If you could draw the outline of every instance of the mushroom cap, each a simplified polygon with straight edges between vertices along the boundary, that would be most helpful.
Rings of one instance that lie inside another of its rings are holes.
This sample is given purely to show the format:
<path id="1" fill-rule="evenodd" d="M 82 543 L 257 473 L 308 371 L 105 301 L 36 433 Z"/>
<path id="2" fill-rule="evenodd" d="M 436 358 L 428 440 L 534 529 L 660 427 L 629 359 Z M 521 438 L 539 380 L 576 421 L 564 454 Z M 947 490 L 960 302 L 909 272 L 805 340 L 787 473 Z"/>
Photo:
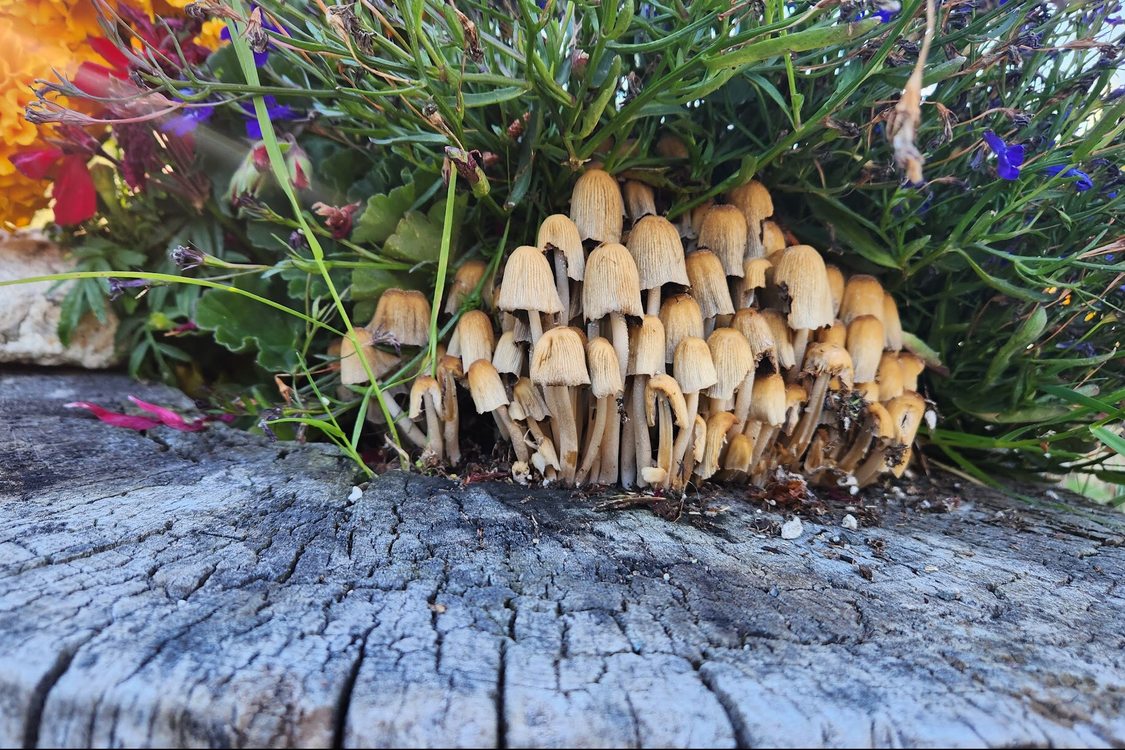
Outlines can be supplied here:
<path id="1" fill-rule="evenodd" d="M 737 418 L 733 413 L 725 411 L 718 411 L 709 415 L 706 420 L 704 454 L 701 459 L 702 465 L 697 468 L 697 472 L 701 479 L 706 479 L 714 475 L 719 469 L 719 459 L 727 439 L 727 433 L 737 422 Z"/>
<path id="2" fill-rule="evenodd" d="M 838 319 L 828 326 L 816 330 L 815 341 L 822 343 L 827 343 L 842 346 L 846 346 L 847 340 L 847 327 Z"/>
<path id="3" fill-rule="evenodd" d="M 910 391 L 917 391 L 918 378 L 925 369 L 925 361 L 917 355 L 911 352 L 906 351 L 902 351 L 897 354 L 897 358 L 903 375 L 903 385 L 905 390 Z"/>
<path id="4" fill-rule="evenodd" d="M 893 440 L 896 434 L 896 426 L 894 420 L 882 403 L 872 403 L 867 407 L 873 434 L 878 438 L 886 441 Z"/>
<path id="5" fill-rule="evenodd" d="M 756 310 L 750 309 L 744 309 L 737 312 L 732 320 L 731 327 L 740 332 L 746 339 L 750 346 L 755 367 L 761 362 L 763 358 L 768 358 L 774 370 L 778 369 L 778 361 L 777 346 L 774 332 L 766 316 Z M 785 332 L 788 341 L 788 332 L 781 320 L 781 327 Z"/>
<path id="6" fill-rule="evenodd" d="M 896 442 L 905 445 L 910 445 L 914 440 L 925 413 L 925 400 L 915 392 L 907 390 L 884 404 L 896 427 Z"/>
<path id="7" fill-rule="evenodd" d="M 516 248 L 507 260 L 501 285 L 497 306 L 502 310 L 511 312 L 516 310 L 542 312 L 552 314 L 563 311 L 549 262 L 539 248 L 525 245 Z"/>
<path id="8" fill-rule="evenodd" d="M 450 345 L 451 353 L 461 357 L 463 367 L 467 369 L 470 365 L 478 359 L 492 359 L 495 340 L 492 322 L 488 315 L 479 310 L 473 310 L 465 313 L 458 321 L 454 335 L 457 344 L 456 348 L 452 339 Z"/>
<path id="9" fill-rule="evenodd" d="M 790 334 L 783 315 L 779 311 L 771 309 L 760 310 L 761 317 L 768 323 L 774 339 L 777 363 L 781 369 L 787 369 L 796 365 L 795 353 Z"/>
<path id="10" fill-rule="evenodd" d="M 729 471 L 747 471 L 752 457 L 754 445 L 748 436 L 738 432 L 730 441 L 723 462 L 723 469 Z"/>
<path id="11" fill-rule="evenodd" d="M 665 334 L 665 362 L 673 362 L 675 350 L 681 340 L 686 337 L 702 338 L 704 329 L 702 313 L 696 300 L 687 294 L 680 294 L 667 298 L 661 305 L 659 319 L 663 323 Z"/>
<path id="12" fill-rule="evenodd" d="M 833 311 L 833 316 L 838 316 L 841 302 L 845 285 L 845 280 L 842 271 L 836 266 L 832 264 L 827 264 L 826 269 L 832 301 Z"/>
<path id="13" fill-rule="evenodd" d="M 697 337 L 685 337 L 678 344 L 674 354 L 673 374 L 685 394 L 695 393 L 715 385 L 717 376 L 710 349 L 706 341 Z"/>
<path id="14" fill-rule="evenodd" d="M 507 331 L 502 334 L 496 344 L 492 359 L 492 363 L 498 372 L 518 375 L 521 371 L 525 360 L 523 347 L 517 342 L 513 331 Z"/>
<path id="15" fill-rule="evenodd" d="M 884 294 L 883 315 L 882 320 L 885 331 L 885 348 L 894 351 L 901 351 L 903 347 L 903 331 L 897 305 L 892 295 L 885 290 Z"/>
<path id="16" fill-rule="evenodd" d="M 379 378 L 398 367 L 401 362 L 400 357 L 377 348 L 373 345 L 371 332 L 364 328 L 355 328 L 355 335 L 374 375 Z M 355 356 L 355 349 L 348 337 L 344 337 L 340 342 L 340 370 L 341 384 L 346 385 L 365 383 L 369 381 L 367 371 L 359 357 Z"/>
<path id="17" fill-rule="evenodd" d="M 524 416 L 540 422 L 550 416 L 550 412 L 540 390 L 526 377 L 520 377 L 513 387 L 513 408 L 518 404 Z"/>
<path id="18" fill-rule="evenodd" d="M 563 253 L 567 276 L 575 281 L 584 279 L 585 254 L 578 228 L 570 218 L 564 214 L 553 214 L 544 219 L 538 231 L 536 244 L 544 253 L 554 250 Z"/>
<path id="19" fill-rule="evenodd" d="M 707 340 L 716 374 L 716 383 L 706 392 L 710 398 L 725 399 L 733 398 L 735 390 L 741 387 L 747 375 L 755 365 L 755 361 L 751 346 L 744 335 L 735 328 L 717 328 Z"/>
<path id="20" fill-rule="evenodd" d="M 796 383 L 786 384 L 786 432 L 789 434 L 799 421 L 800 411 L 807 401 L 809 397 L 807 389 Z"/>
<path id="21" fill-rule="evenodd" d="M 592 395 L 596 398 L 603 398 L 623 392 L 624 384 L 616 351 L 610 341 L 603 337 L 597 337 L 590 340 L 586 347 L 587 361 Z"/>
<path id="22" fill-rule="evenodd" d="M 480 359 L 472 363 L 467 372 L 467 377 L 469 388 L 477 413 L 482 414 L 494 411 L 509 403 L 500 375 L 488 360 Z"/>
<path id="23" fill-rule="evenodd" d="M 690 156 L 687 146 L 683 140 L 678 136 L 669 132 L 663 132 L 658 139 L 655 145 L 655 151 L 657 155 L 666 160 L 687 160 Z"/>
<path id="24" fill-rule="evenodd" d="M 409 411 L 408 415 L 410 419 L 418 419 L 422 412 L 422 404 L 424 396 L 429 396 L 438 413 L 442 413 L 442 401 L 441 390 L 437 380 L 430 376 L 418 376 L 411 387 Z"/>
<path id="25" fill-rule="evenodd" d="M 752 258 L 746 260 L 743 264 L 743 274 L 744 279 L 743 284 L 744 289 L 751 289 L 764 288 L 767 284 L 767 273 L 772 269 L 773 265 L 771 261 L 765 258 Z"/>
<path id="26" fill-rule="evenodd" d="M 512 331 L 515 342 L 526 343 L 531 342 L 531 333 L 528 321 L 506 311 L 501 311 L 500 315 L 501 319 L 501 331 L 505 332 Z"/>
<path id="27" fill-rule="evenodd" d="M 894 352 L 884 352 L 881 357 L 876 376 L 876 381 L 879 385 L 881 399 L 885 402 L 900 395 L 904 389 L 904 375 L 897 356 Z"/>
<path id="28" fill-rule="evenodd" d="M 883 352 L 884 334 L 884 327 L 878 318 L 869 315 L 855 317 L 847 327 L 846 347 L 853 363 L 855 380 L 859 382 L 874 381 Z"/>
<path id="29" fill-rule="evenodd" d="M 862 400 L 865 405 L 868 405 L 879 402 L 880 391 L 878 383 L 873 380 L 856 382 L 853 386 L 851 392 L 856 396 Z"/>
<path id="30" fill-rule="evenodd" d="M 649 426 L 655 426 L 655 411 L 656 399 L 658 395 L 663 396 L 668 402 L 672 410 L 675 424 L 682 429 L 688 425 L 688 417 L 686 403 L 683 393 L 677 381 L 672 376 L 661 374 L 650 377 L 645 386 L 645 400 L 646 418 Z"/>
<path id="31" fill-rule="evenodd" d="M 784 288 L 789 299 L 788 326 L 796 330 L 814 329 L 831 324 L 835 317 L 832 307 L 828 278 L 823 260 L 819 252 L 807 245 L 795 245 L 785 250 L 774 266 L 774 283 Z"/>
<path id="32" fill-rule="evenodd" d="M 686 269 L 683 244 L 677 228 L 663 217 L 650 215 L 642 218 L 634 226 L 629 234 L 627 246 L 635 261 L 639 273 L 640 287 L 645 290 L 659 287 L 667 283 L 674 283 L 687 286 L 689 282 Z"/>
<path id="33" fill-rule="evenodd" d="M 748 237 L 748 226 L 742 211 L 733 205 L 725 204 L 712 207 L 703 217 L 697 240 L 697 248 L 707 249 L 714 253 L 720 261 L 726 276 L 742 277 L 745 273 L 743 263 Z"/>
<path id="34" fill-rule="evenodd" d="M 712 198 L 708 200 L 692 209 L 690 215 L 691 236 L 698 237 L 702 228 L 702 224 L 708 213 L 716 204 Z"/>
<path id="35" fill-rule="evenodd" d="M 532 382 L 544 386 L 566 386 L 589 385 L 590 379 L 586 364 L 583 336 L 573 328 L 564 328 L 560 327 L 546 331 L 535 346 L 533 351 L 530 372 Z"/>
<path id="36" fill-rule="evenodd" d="M 784 234 L 780 227 L 774 221 L 764 221 L 762 227 L 762 245 L 765 253 L 765 257 L 770 258 L 777 253 L 782 251 L 786 248 L 787 244 Z"/>
<path id="37" fill-rule="evenodd" d="M 591 239 L 601 242 L 620 242 L 623 227 L 624 207 L 622 194 L 616 179 L 602 169 L 592 168 L 583 173 L 577 180 L 572 192 L 570 217 L 577 227 L 582 240 Z"/>
<path id="38" fill-rule="evenodd" d="M 734 306 L 730 296 L 729 287 L 723 265 L 715 254 L 708 250 L 699 250 L 688 255 L 685 261 L 687 273 L 690 284 L 689 293 L 698 302 L 704 318 L 711 318 L 720 315 L 729 315 L 734 313 Z"/>
<path id="39" fill-rule="evenodd" d="M 840 307 L 839 316 L 847 325 L 858 315 L 873 315 L 882 321 L 884 306 L 884 291 L 880 283 L 875 277 L 864 274 L 859 274 L 849 277 L 845 285 Z"/>
<path id="40" fill-rule="evenodd" d="M 653 375 L 665 373 L 666 351 L 665 328 L 658 316 L 645 315 L 642 319 L 641 324 L 632 328 L 631 332 L 629 368 L 627 374 L 638 375 Z"/>
<path id="41" fill-rule="evenodd" d="M 779 374 L 771 374 L 755 379 L 752 394 L 749 417 L 774 427 L 780 426 L 785 422 L 787 401 L 786 396 L 786 388 L 784 380 Z"/>
<path id="42" fill-rule="evenodd" d="M 487 271 L 487 263 L 478 259 L 471 259 L 466 261 L 457 269 L 451 282 L 444 309 L 447 314 L 454 314 L 459 310 L 464 299 L 473 293 Z M 492 297 L 491 283 L 485 283 L 482 288 L 480 297 L 483 304 L 489 305 Z"/>
<path id="43" fill-rule="evenodd" d="M 850 386 L 853 380 L 853 364 L 850 356 L 845 348 L 831 344 L 814 343 L 807 348 L 802 371 L 816 376 L 825 375 L 832 377 L 838 377 L 845 383 Z"/>
<path id="44" fill-rule="evenodd" d="M 617 243 L 603 243 L 592 252 L 588 260 L 582 290 L 583 313 L 586 320 L 597 320 L 611 313 L 639 316 L 643 315 L 638 273 L 633 257 L 625 247 Z"/>
<path id="45" fill-rule="evenodd" d="M 731 190 L 728 194 L 728 201 L 743 212 L 751 232 L 760 234 L 760 228 L 762 221 L 773 215 L 774 209 L 771 196 L 767 188 L 760 181 L 752 180 Z"/>
<path id="46" fill-rule="evenodd" d="M 419 291 L 387 288 L 379 298 L 374 315 L 367 328 L 372 331 L 382 331 L 393 335 L 400 345 L 409 346 L 422 346 L 428 342 L 431 312 L 429 299 Z"/>
<path id="47" fill-rule="evenodd" d="M 629 217 L 635 222 L 646 215 L 656 214 L 655 195 L 651 186 L 636 180 L 625 181 L 624 190 L 624 199 Z"/>

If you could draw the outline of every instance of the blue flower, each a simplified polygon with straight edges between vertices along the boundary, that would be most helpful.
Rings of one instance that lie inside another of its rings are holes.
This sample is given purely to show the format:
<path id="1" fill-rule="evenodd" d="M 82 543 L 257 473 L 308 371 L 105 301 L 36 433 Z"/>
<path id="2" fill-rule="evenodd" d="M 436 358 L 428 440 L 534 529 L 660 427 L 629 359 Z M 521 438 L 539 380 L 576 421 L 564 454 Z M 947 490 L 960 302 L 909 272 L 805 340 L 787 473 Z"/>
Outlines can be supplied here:
<path id="1" fill-rule="evenodd" d="M 1044 169 L 1049 175 L 1054 176 L 1062 173 L 1063 177 L 1076 177 L 1075 188 L 1077 192 L 1083 192 L 1092 188 L 1095 185 L 1089 175 L 1075 168 L 1066 168 L 1063 166 L 1051 166 Z"/>
<path id="2" fill-rule="evenodd" d="M 177 137 L 183 137 L 194 131 L 199 124 L 207 122 L 213 114 L 216 105 L 203 103 L 187 103 L 187 105 L 175 115 L 162 122 L 161 129 Z M 190 89 L 180 89 L 180 94 L 186 98 L 196 93 Z"/>
<path id="3" fill-rule="evenodd" d="M 259 68 L 263 67 L 268 62 L 269 54 L 268 48 L 260 52 L 252 50 L 255 66 Z M 283 32 L 280 28 L 270 21 L 268 17 L 262 14 L 262 19 L 261 26 L 264 31 L 271 31 L 279 34 Z M 229 42 L 231 38 L 229 28 L 225 26 L 220 33 L 220 38 Z M 251 4 L 251 12 L 258 7 L 256 4 Z"/>
<path id="4" fill-rule="evenodd" d="M 279 104 L 273 96 L 267 95 L 263 97 L 269 119 L 274 122 L 295 120 L 299 117 L 300 113 L 284 104 Z M 262 132 L 256 117 L 255 110 L 252 102 L 240 102 L 239 106 L 243 112 L 243 116 L 247 118 L 245 124 L 247 136 L 251 139 L 256 141 L 262 139 Z"/>
<path id="5" fill-rule="evenodd" d="M 989 147 L 997 158 L 997 173 L 1004 180 L 1016 180 L 1020 174 L 1020 168 L 1024 159 L 1024 145 L 1009 146 L 991 130 L 986 130 L 983 137 Z"/>

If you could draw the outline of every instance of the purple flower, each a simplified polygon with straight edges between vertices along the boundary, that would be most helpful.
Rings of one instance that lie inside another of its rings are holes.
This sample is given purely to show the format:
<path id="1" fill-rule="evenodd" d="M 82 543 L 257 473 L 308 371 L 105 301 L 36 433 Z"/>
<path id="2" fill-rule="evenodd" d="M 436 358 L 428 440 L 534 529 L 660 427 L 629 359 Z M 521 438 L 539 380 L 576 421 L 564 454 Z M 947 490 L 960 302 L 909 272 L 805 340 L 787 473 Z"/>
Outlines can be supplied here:
<path id="1" fill-rule="evenodd" d="M 268 17 L 259 12 L 255 13 L 258 9 L 257 4 L 251 4 L 251 20 L 257 17 L 261 18 L 260 26 L 254 30 L 257 35 L 261 37 L 268 47 L 268 37 L 262 32 L 267 31 L 271 31 L 275 33 L 282 33 L 280 28 L 271 22 Z M 255 66 L 261 68 L 268 62 L 269 54 L 268 48 L 264 49 L 255 49 L 252 43 L 252 50 Z M 230 41 L 230 34 L 229 29 L 225 25 L 220 34 L 221 39 Z"/>
<path id="2" fill-rule="evenodd" d="M 199 125 L 208 121 L 214 113 L 215 105 L 207 104 L 208 105 L 189 106 L 179 114 L 169 118 L 161 127 L 162 130 L 178 137 L 183 137 L 193 132 Z"/>
<path id="3" fill-rule="evenodd" d="M 1089 175 L 1075 168 L 1066 168 L 1063 166 L 1051 166 L 1044 169 L 1049 175 L 1054 176 L 1058 175 L 1062 173 L 1063 177 L 1076 177 L 1075 188 L 1077 192 L 1083 192 L 1092 188 L 1095 185 Z"/>
<path id="4" fill-rule="evenodd" d="M 300 113 L 284 104 L 279 104 L 273 96 L 266 95 L 263 99 L 269 119 L 274 122 L 295 120 L 299 117 Z M 251 102 L 240 102 L 239 106 L 247 119 L 245 124 L 247 136 L 256 141 L 262 139 L 262 132 L 256 117 L 254 106 Z"/>
<path id="5" fill-rule="evenodd" d="M 107 279 L 109 287 L 109 299 L 112 301 L 116 300 L 125 294 L 125 290 L 129 288 L 147 288 L 152 283 L 148 280 L 142 278 L 130 279 L 110 278 Z"/>
<path id="6" fill-rule="evenodd" d="M 1003 179 L 1011 181 L 1017 179 L 1020 174 L 1020 168 L 1024 159 L 1024 145 L 1009 146 L 991 130 L 986 130 L 983 137 L 988 146 L 997 157 L 997 174 Z"/>

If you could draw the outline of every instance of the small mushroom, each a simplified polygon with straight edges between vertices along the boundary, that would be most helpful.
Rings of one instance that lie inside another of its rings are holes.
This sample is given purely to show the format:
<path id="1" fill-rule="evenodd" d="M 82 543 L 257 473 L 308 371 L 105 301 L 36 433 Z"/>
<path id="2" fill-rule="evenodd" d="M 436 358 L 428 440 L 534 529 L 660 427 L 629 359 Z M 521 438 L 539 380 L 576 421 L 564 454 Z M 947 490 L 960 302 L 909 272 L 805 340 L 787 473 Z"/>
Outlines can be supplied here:
<path id="1" fill-rule="evenodd" d="M 659 415 L 657 456 L 656 465 L 663 473 L 660 486 L 667 486 L 672 476 L 673 460 L 673 423 L 682 430 L 688 430 L 692 423 L 688 418 L 684 396 L 676 380 L 669 375 L 661 374 L 650 377 L 645 387 L 645 408 L 647 424 L 651 427 L 657 426 L 657 415 Z M 654 484 L 651 472 L 647 471 L 649 467 L 643 467 L 641 477 L 650 484 Z"/>
<path id="2" fill-rule="evenodd" d="M 689 337 L 704 338 L 704 323 L 701 308 L 694 298 L 686 294 L 675 295 L 664 301 L 659 310 L 659 318 L 663 325 L 665 340 L 665 362 L 673 363 L 676 349 L 682 339 Z"/>
<path id="3" fill-rule="evenodd" d="M 685 262 L 690 285 L 689 294 L 698 302 L 704 322 L 704 333 L 708 335 L 714 330 L 716 317 L 733 315 L 734 308 L 723 266 L 715 254 L 707 250 L 699 250 L 688 255 Z"/>
<path id="4" fill-rule="evenodd" d="M 537 236 L 536 244 L 543 252 L 552 254 L 556 289 L 559 297 L 562 310 L 557 324 L 565 326 L 569 321 L 571 306 L 571 285 L 582 282 L 585 274 L 585 254 L 577 225 L 565 214 L 554 214 L 546 218 L 540 226 Z"/>
<path id="5" fill-rule="evenodd" d="M 748 228 L 748 241 L 746 253 L 746 258 L 765 257 L 765 252 L 762 240 L 762 224 L 764 220 L 773 215 L 774 209 L 770 194 L 763 184 L 756 180 L 752 180 L 747 183 L 732 189 L 728 195 L 728 201 L 742 211 L 747 222 Z"/>
<path id="6" fill-rule="evenodd" d="M 686 337 L 678 344 L 674 357 L 673 374 L 685 398 L 688 428 L 682 429 L 678 435 L 674 446 L 673 469 L 683 464 L 692 436 L 691 429 L 699 410 L 699 396 L 701 391 L 716 384 L 717 376 L 709 347 L 703 339 L 694 337 Z"/>
<path id="7" fill-rule="evenodd" d="M 629 218 L 635 223 L 645 216 L 656 214 L 654 190 L 648 185 L 642 182 L 634 180 L 629 180 L 624 183 L 624 200 Z"/>
<path id="8" fill-rule="evenodd" d="M 658 316 L 644 316 L 631 339 L 629 372 L 633 379 L 628 416 L 633 428 L 636 475 L 641 478 L 640 483 L 644 487 L 643 470 L 651 465 L 652 455 L 651 437 L 646 426 L 645 396 L 647 381 L 651 375 L 665 374 L 665 332 L 663 324 Z"/>
<path id="9" fill-rule="evenodd" d="M 442 408 L 441 390 L 437 380 L 430 376 L 419 376 L 414 382 L 411 391 L 409 417 L 416 420 L 420 417 L 424 407 L 427 425 L 426 442 L 423 451 L 423 463 L 439 462 L 443 459 Z"/>
<path id="10" fill-rule="evenodd" d="M 902 367 L 897 356 L 894 352 L 884 352 L 881 357 L 875 379 L 879 386 L 881 401 L 886 402 L 902 394 L 904 390 L 904 375 Z"/>
<path id="11" fill-rule="evenodd" d="M 630 232 L 627 247 L 634 259 L 638 270 L 641 289 L 648 292 L 645 312 L 654 316 L 660 309 L 662 286 L 668 282 L 685 286 L 689 284 L 685 262 L 683 245 L 678 231 L 667 219 L 657 216 L 646 216 L 637 222 Z"/>
<path id="12" fill-rule="evenodd" d="M 811 330 L 832 324 L 835 317 L 832 310 L 831 297 L 825 265 L 819 253 L 809 245 L 796 245 L 785 250 L 774 267 L 774 282 L 783 289 L 789 305 L 787 324 L 794 331 L 793 340 L 794 358 L 799 364 L 803 359 Z"/>
<path id="13" fill-rule="evenodd" d="M 884 291 L 879 281 L 872 276 L 864 274 L 856 274 L 847 279 L 839 309 L 839 317 L 845 324 L 849 324 L 856 317 L 863 315 L 873 315 L 882 321 L 884 312 Z"/>
<path id="14" fill-rule="evenodd" d="M 480 285 L 480 293 L 481 303 L 487 307 L 491 304 L 492 292 L 492 283 L 482 283 L 488 268 L 487 262 L 477 259 L 471 259 L 464 262 L 456 271 L 447 296 L 444 311 L 451 315 L 456 314 L 477 289 Z"/>
<path id="15" fill-rule="evenodd" d="M 573 484 L 576 475 L 579 449 L 576 410 L 572 398 L 573 387 L 590 384 L 590 380 L 586 365 L 583 339 L 578 331 L 572 328 L 556 328 L 544 333 L 533 349 L 530 372 L 531 382 L 543 387 L 547 406 L 553 422 L 562 469 L 562 481 L 567 485 Z"/>
<path id="16" fill-rule="evenodd" d="M 527 464 L 531 458 L 521 432 L 515 425 L 508 412 L 509 401 L 499 374 L 487 359 L 477 359 L 468 369 L 467 378 L 471 396 L 478 414 L 492 413 L 496 419 L 502 434 L 508 435 L 512 443 L 518 461 Z"/>
<path id="17" fill-rule="evenodd" d="M 733 413 L 724 411 L 710 413 L 706 421 L 706 437 L 704 454 L 701 464 L 697 470 L 698 477 L 703 480 L 709 479 L 719 471 L 719 465 L 720 457 L 728 439 L 728 434 L 737 420 Z M 750 455 L 746 455 L 747 461 Z"/>
<path id="18" fill-rule="evenodd" d="M 384 291 L 380 297 L 373 318 L 367 327 L 370 331 L 388 333 L 400 346 L 423 346 L 428 343 L 431 313 L 430 302 L 420 291 L 391 288 Z"/>
<path id="19" fill-rule="evenodd" d="M 576 484 L 583 484 L 594 465 L 595 459 L 601 455 L 604 463 L 607 455 L 616 459 L 618 452 L 618 445 L 608 445 L 608 452 L 602 453 L 602 443 L 611 417 L 616 421 L 617 413 L 616 397 L 624 390 L 624 384 L 613 345 L 606 338 L 598 337 L 590 340 L 586 347 L 588 368 L 590 379 L 590 392 L 597 400 L 595 422 L 587 437 L 586 447 L 582 462 L 578 469 L 575 480 Z M 611 481 L 617 481 L 615 476 Z"/>
<path id="20" fill-rule="evenodd" d="M 467 370 L 477 359 L 492 359 L 495 340 L 492 322 L 486 313 L 479 310 L 471 310 L 462 315 L 458 321 L 447 353 L 461 358 L 463 369 Z"/>
<path id="21" fill-rule="evenodd" d="M 846 349 L 835 345 L 813 344 L 809 349 L 803 367 L 803 372 L 816 378 L 810 391 L 807 407 L 793 434 L 790 444 L 790 451 L 793 459 L 799 459 L 807 447 L 822 413 L 829 382 L 834 377 L 841 377 L 849 386 L 852 381 L 852 361 Z"/>
<path id="22" fill-rule="evenodd" d="M 846 348 L 851 358 L 854 371 L 854 379 L 859 382 L 874 381 L 882 355 L 884 339 L 884 326 L 875 316 L 863 315 L 855 317 L 847 327 Z"/>
<path id="23" fill-rule="evenodd" d="M 586 170 L 578 179 L 572 192 L 570 217 L 577 227 L 582 240 L 592 239 L 598 242 L 620 242 L 623 228 L 624 206 L 622 194 L 616 179 L 603 170 L 595 168 Z"/>
<path id="24" fill-rule="evenodd" d="M 773 260 L 774 255 L 784 250 L 788 244 L 783 232 L 775 222 L 771 221 L 764 221 L 762 227 L 762 243 L 766 258 Z"/>
<path id="25" fill-rule="evenodd" d="M 534 246 L 519 246 L 509 258 L 503 276 L 497 306 L 502 310 L 509 312 L 522 311 L 527 312 L 532 344 L 536 344 L 543 335 L 543 329 L 540 313 L 555 314 L 562 312 L 562 304 L 553 280 L 550 265 L 541 251 Z"/>
<path id="26" fill-rule="evenodd" d="M 918 391 L 918 379 L 925 368 L 925 362 L 922 358 L 911 352 L 902 351 L 897 354 L 897 359 L 901 369 L 903 378 L 903 388 L 907 391 Z"/>
<path id="27" fill-rule="evenodd" d="M 897 305 L 890 292 L 884 292 L 884 300 L 882 321 L 885 329 L 885 349 L 897 352 L 903 349 L 903 331 Z"/>
<path id="28" fill-rule="evenodd" d="M 832 264 L 826 264 L 826 269 L 831 295 L 833 316 L 839 316 L 839 311 L 843 296 L 845 285 L 845 278 L 841 270 L 836 266 Z"/>
<path id="29" fill-rule="evenodd" d="M 618 357 L 620 376 L 625 377 L 628 359 L 628 330 L 624 316 L 642 316 L 640 285 L 636 266 L 633 257 L 624 246 L 616 243 L 604 243 L 594 250 L 589 257 L 583 288 L 583 314 L 587 321 L 598 321 L 605 317 L 609 319 L 612 343 Z"/>
<path id="30" fill-rule="evenodd" d="M 720 260 L 726 276 L 741 278 L 744 274 L 744 260 L 748 239 L 748 226 L 743 212 L 734 205 L 716 205 L 704 215 L 697 239 L 697 248 L 709 250 Z"/>

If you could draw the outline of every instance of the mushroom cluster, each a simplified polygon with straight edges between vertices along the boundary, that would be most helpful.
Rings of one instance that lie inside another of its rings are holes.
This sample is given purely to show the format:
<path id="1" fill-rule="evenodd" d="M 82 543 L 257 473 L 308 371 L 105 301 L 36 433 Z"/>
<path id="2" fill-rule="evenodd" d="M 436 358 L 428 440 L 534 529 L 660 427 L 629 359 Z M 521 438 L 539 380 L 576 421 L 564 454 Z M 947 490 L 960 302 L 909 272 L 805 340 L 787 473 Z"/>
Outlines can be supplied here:
<path id="1" fill-rule="evenodd" d="M 813 482 L 865 486 L 886 472 L 901 477 L 927 406 L 916 387 L 924 362 L 905 348 L 896 302 L 872 275 L 846 275 L 773 222 L 771 193 L 756 180 L 730 191 L 724 203 L 701 206 L 677 224 L 658 214 L 653 189 L 637 181 L 620 182 L 598 167 L 581 174 L 572 191 L 570 215 L 550 215 L 539 228 L 535 243 L 512 251 L 495 286 L 485 282 L 486 265 L 470 259 L 456 271 L 445 310 L 458 310 L 466 296 L 479 289 L 486 308 L 463 313 L 440 356 L 413 382 L 407 411 L 388 398 L 388 414 L 430 464 L 456 465 L 460 459 L 458 389 L 467 390 L 477 415 L 492 414 L 501 440 L 511 445 L 513 478 L 573 485 L 593 483 L 676 491 L 705 480 L 763 483 L 779 469 L 801 472 Z M 402 345 L 424 346 L 430 306 L 420 293 L 387 290 L 366 333 L 391 336 Z M 367 371 L 348 345 L 341 349 L 343 383 L 362 383 Z M 376 377 L 396 366 L 398 359 L 370 343 L 364 352 Z"/>

